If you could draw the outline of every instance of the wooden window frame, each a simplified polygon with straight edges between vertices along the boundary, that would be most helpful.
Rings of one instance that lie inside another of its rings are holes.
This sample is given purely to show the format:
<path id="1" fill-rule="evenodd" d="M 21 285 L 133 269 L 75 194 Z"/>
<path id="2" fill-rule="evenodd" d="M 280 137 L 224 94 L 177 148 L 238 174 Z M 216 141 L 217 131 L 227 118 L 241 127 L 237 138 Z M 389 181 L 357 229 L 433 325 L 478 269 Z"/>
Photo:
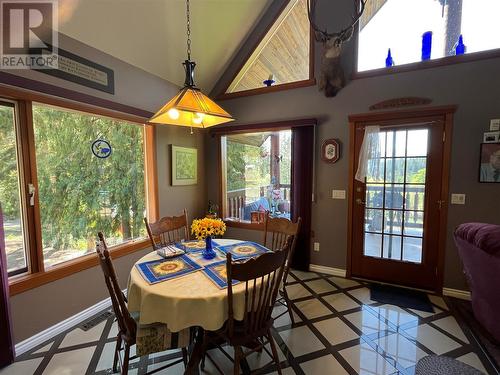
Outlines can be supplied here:
<path id="1" fill-rule="evenodd" d="M 255 51 L 284 11 L 292 0 L 286 0 L 282 7 L 269 25 L 264 29 L 262 33 L 256 41 L 255 44 L 244 57 L 233 74 L 230 77 L 225 85 L 223 86 L 222 93 L 216 96 L 216 100 L 223 100 L 269 93 L 305 87 L 314 86 L 316 85 L 316 81 L 314 72 L 315 68 L 315 39 L 313 30 L 310 27 L 309 56 L 309 78 L 304 80 L 297 81 L 280 84 L 268 87 L 263 87 L 241 91 L 228 93 L 227 91 L 238 74 Z"/>
<path id="2" fill-rule="evenodd" d="M 355 46 L 354 60 L 352 70 L 351 79 L 361 79 L 382 76 L 415 71 L 463 63 L 473 62 L 488 59 L 500 58 L 500 48 L 468 53 L 462 55 L 446 56 L 439 58 L 424 61 L 420 61 L 389 67 L 385 67 L 363 71 L 358 71 L 359 43 L 359 34 L 360 32 L 359 27 L 356 27 L 353 39 Z"/>
<path id="3" fill-rule="evenodd" d="M 37 188 L 32 110 L 32 102 L 59 107 L 63 110 L 71 110 L 85 113 L 134 123 L 143 127 L 144 160 L 145 176 L 145 195 L 148 219 L 155 222 L 159 216 L 156 146 L 156 134 L 154 125 L 148 123 L 149 117 L 112 110 L 95 105 L 77 101 L 73 101 L 0 84 L 0 98 L 17 103 L 18 120 L 20 129 L 22 154 L 21 167 L 23 189 L 27 183 L 33 183 Z M 28 273 L 13 276 L 9 278 L 9 289 L 12 296 L 99 265 L 96 254 L 88 254 L 60 263 L 45 270 L 41 242 L 41 228 L 38 195 L 36 195 L 35 206 L 27 208 L 26 212 L 28 225 L 26 229 L 28 241 L 26 252 L 28 257 L 29 267 Z M 150 247 L 150 238 L 144 237 L 123 243 L 110 248 L 111 257 L 115 259 L 132 253 Z M 115 103 L 111 108 L 121 108 L 121 104 Z M 134 109 L 134 113 L 146 113 L 138 109 Z M 101 102 L 96 98 L 95 103 Z"/>
<path id="4" fill-rule="evenodd" d="M 217 173 L 219 182 L 218 201 L 224 221 L 228 227 L 238 228 L 264 231 L 264 223 L 253 223 L 245 221 L 239 221 L 225 220 L 224 215 L 226 211 L 226 189 L 227 183 L 225 173 L 223 173 L 223 166 L 225 155 L 222 154 L 221 140 L 223 136 L 238 134 L 264 132 L 274 132 L 284 130 L 290 130 L 297 127 L 306 126 L 317 125 L 317 119 L 313 118 L 306 118 L 302 119 L 260 123 L 233 125 L 223 125 L 214 127 L 210 129 L 209 134 L 214 137 L 217 143 L 217 153 L 218 157 L 217 166 Z"/>

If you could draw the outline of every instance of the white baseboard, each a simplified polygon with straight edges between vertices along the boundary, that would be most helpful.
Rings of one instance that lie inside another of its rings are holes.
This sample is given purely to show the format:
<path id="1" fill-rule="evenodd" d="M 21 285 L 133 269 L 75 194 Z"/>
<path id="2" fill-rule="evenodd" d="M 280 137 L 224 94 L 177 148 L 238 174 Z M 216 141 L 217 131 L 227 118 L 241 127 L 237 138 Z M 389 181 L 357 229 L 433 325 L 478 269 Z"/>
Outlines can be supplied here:
<path id="1" fill-rule="evenodd" d="M 344 269 L 329 267 L 320 265 L 310 264 L 309 266 L 309 270 L 311 271 L 323 273 L 335 276 L 342 277 L 346 278 L 346 270 Z"/>
<path id="2" fill-rule="evenodd" d="M 41 344 L 51 339 L 61 333 L 81 323 L 111 306 L 111 301 L 109 297 L 107 299 L 103 300 L 92 306 L 40 332 L 25 340 L 15 345 L 15 350 L 16 356 L 21 355 Z"/>
<path id="3" fill-rule="evenodd" d="M 338 268 L 329 267 L 320 265 L 310 264 L 309 269 L 311 271 L 323 273 L 336 276 L 342 277 L 346 277 L 346 270 Z M 466 300 L 471 300 L 471 293 L 468 291 L 461 290 L 449 288 L 443 288 L 442 291 L 443 295 Z"/>
<path id="4" fill-rule="evenodd" d="M 471 300 L 471 293 L 468 291 L 460 290 L 449 288 L 443 288 L 442 292 L 444 296 L 454 297 L 455 298 L 467 300 Z"/>

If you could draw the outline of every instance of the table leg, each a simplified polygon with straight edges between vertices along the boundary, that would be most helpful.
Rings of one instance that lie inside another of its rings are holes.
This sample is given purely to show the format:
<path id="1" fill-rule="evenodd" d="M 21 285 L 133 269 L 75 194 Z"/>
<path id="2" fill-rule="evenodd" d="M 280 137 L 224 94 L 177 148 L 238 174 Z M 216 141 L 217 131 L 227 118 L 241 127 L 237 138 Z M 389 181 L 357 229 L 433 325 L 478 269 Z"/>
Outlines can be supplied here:
<path id="1" fill-rule="evenodd" d="M 195 375 L 199 374 L 199 366 L 202 356 L 202 349 L 204 332 L 203 328 L 199 327 L 198 328 L 194 339 L 194 343 L 192 347 L 190 355 L 188 364 L 185 371 L 185 375 Z"/>

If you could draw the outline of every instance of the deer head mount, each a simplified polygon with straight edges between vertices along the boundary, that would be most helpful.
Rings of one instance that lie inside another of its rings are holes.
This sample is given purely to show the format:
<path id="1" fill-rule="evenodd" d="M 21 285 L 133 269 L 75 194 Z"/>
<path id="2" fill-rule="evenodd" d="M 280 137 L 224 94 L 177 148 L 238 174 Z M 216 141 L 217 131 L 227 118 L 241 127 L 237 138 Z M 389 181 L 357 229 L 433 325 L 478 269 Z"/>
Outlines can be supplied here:
<path id="1" fill-rule="evenodd" d="M 316 0 L 308 0 L 308 16 L 310 24 L 314 31 L 316 41 L 323 43 L 320 75 L 318 83 L 319 90 L 324 92 L 325 96 L 332 97 L 336 95 L 345 85 L 345 76 L 340 61 L 340 57 L 343 43 L 348 41 L 352 37 L 355 25 L 358 23 L 365 9 L 366 0 L 353 0 L 355 10 L 350 25 L 337 32 L 329 33 L 326 28 L 324 30 L 319 28 L 314 20 L 315 16 Z"/>

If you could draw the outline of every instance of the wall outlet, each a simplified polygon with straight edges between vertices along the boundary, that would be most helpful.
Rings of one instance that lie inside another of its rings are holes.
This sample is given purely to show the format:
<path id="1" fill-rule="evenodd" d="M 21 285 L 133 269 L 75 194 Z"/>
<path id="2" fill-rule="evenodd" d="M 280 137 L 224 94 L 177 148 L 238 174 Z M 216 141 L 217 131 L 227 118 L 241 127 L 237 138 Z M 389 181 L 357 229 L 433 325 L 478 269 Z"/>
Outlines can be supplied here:
<path id="1" fill-rule="evenodd" d="M 314 251 L 319 252 L 320 250 L 320 243 L 318 242 L 314 242 Z"/>
<path id="2" fill-rule="evenodd" d="M 344 190 L 332 190 L 332 199 L 346 199 L 346 191 Z"/>
<path id="3" fill-rule="evenodd" d="M 490 120 L 490 131 L 499 131 L 500 129 L 500 119 L 494 119 Z"/>
<path id="4" fill-rule="evenodd" d="M 452 194 L 451 197 L 451 203 L 453 204 L 464 205 L 465 203 L 466 195 L 464 194 Z"/>

